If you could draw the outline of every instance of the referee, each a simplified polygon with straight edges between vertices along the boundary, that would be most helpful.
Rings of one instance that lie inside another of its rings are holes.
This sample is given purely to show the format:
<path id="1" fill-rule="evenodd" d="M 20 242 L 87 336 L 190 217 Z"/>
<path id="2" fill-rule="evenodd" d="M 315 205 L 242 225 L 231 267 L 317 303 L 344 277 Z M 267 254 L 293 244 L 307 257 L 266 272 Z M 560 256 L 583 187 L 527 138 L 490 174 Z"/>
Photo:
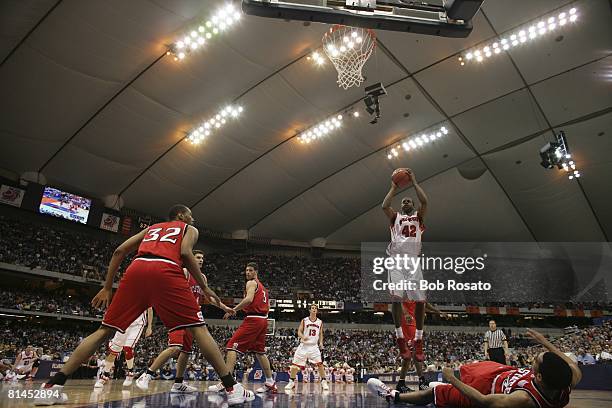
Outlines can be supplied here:
<path id="1" fill-rule="evenodd" d="M 505 335 L 502 330 L 497 329 L 495 320 L 489 320 L 489 326 L 490 330 L 485 333 L 484 344 L 484 353 L 488 360 L 497 362 L 501 364 L 507 364 L 506 360 L 509 355 L 508 348 L 508 343 Z"/>

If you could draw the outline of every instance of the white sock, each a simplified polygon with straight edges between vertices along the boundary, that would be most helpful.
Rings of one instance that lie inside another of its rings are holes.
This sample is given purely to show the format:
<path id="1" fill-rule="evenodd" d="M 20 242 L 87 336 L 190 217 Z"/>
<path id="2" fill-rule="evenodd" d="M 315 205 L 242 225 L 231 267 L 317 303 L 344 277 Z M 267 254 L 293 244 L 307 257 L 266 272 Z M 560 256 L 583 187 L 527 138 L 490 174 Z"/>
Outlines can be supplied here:
<path id="1" fill-rule="evenodd" d="M 418 328 L 415 332 L 415 340 L 422 340 L 423 336 L 423 330 L 418 330 Z"/>
<path id="2" fill-rule="evenodd" d="M 404 338 L 402 329 L 400 328 L 402 327 L 399 327 L 395 328 L 395 333 L 397 338 Z"/>
<path id="3" fill-rule="evenodd" d="M 265 381 L 266 383 L 272 385 L 270 384 L 274 384 L 274 380 L 275 379 L 266 377 L 266 381 Z"/>

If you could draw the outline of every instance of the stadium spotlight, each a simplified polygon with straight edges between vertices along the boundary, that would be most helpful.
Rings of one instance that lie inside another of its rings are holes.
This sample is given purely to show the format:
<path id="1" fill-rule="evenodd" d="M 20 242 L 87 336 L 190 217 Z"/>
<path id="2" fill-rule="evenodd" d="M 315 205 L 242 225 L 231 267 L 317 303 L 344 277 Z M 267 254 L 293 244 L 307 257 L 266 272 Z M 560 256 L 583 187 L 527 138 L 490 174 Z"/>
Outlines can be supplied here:
<path id="1" fill-rule="evenodd" d="M 186 56 L 200 48 L 209 40 L 214 36 L 226 30 L 237 22 L 241 17 L 241 11 L 231 4 L 227 4 L 216 12 L 211 18 L 203 22 L 198 26 L 194 28 L 170 45 L 167 54 L 173 54 L 175 62 L 183 60 Z"/>
<path id="2" fill-rule="evenodd" d="M 424 133 L 419 135 L 406 138 L 402 141 L 394 144 L 387 152 L 387 158 L 390 160 L 399 157 L 401 151 L 408 152 L 412 150 L 415 150 L 425 145 L 435 141 L 448 134 L 449 130 L 445 126 L 441 126 L 439 129 L 430 133 Z"/>
<path id="3" fill-rule="evenodd" d="M 555 134 L 555 140 L 547 143 L 540 149 L 541 165 L 547 169 L 552 169 L 556 167 L 563 170 L 567 173 L 570 180 L 581 177 L 581 173 L 576 169 L 576 165 L 571 156 L 564 131 L 560 131 Z"/>
<path id="4" fill-rule="evenodd" d="M 519 46 L 532 41 L 567 24 L 576 22 L 578 17 L 577 9 L 573 7 L 566 11 L 564 11 L 554 16 L 545 17 L 538 21 L 524 26 L 502 36 L 477 48 L 472 49 L 458 56 L 458 61 L 462 67 L 467 63 L 476 62 L 482 62 L 487 59 L 511 48 Z"/>
<path id="5" fill-rule="evenodd" d="M 314 140 L 318 139 L 331 133 L 332 131 L 341 127 L 343 118 L 343 115 L 339 114 L 327 119 L 310 128 L 303 132 L 298 136 L 298 140 L 302 143 L 309 143 Z"/>
<path id="6" fill-rule="evenodd" d="M 298 133 L 298 137 L 297 138 L 299 142 L 308 144 L 327 135 L 331 134 L 331 132 L 341 127 L 344 119 L 347 118 L 355 120 L 360 117 L 359 112 L 352 107 L 350 107 L 339 113 L 335 114 L 315 125 L 310 127 L 303 131 Z"/>
<path id="7" fill-rule="evenodd" d="M 325 64 L 325 59 L 320 52 L 316 51 L 312 52 L 307 58 L 308 60 L 312 60 L 317 66 L 320 66 Z"/>
<path id="8" fill-rule="evenodd" d="M 186 138 L 188 140 L 195 145 L 199 144 L 207 137 L 227 123 L 228 120 L 235 119 L 243 112 L 243 108 L 240 106 L 229 105 L 225 107 L 214 116 L 208 120 L 203 122 L 198 126 L 197 126 L 190 132 Z"/>

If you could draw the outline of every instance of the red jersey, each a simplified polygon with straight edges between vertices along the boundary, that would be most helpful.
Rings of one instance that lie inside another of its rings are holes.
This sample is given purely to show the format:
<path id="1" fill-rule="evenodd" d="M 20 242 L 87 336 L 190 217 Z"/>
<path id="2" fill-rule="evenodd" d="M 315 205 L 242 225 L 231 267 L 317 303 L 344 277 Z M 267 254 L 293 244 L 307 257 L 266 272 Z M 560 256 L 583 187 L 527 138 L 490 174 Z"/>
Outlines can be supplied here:
<path id="1" fill-rule="evenodd" d="M 139 246 L 136 257 L 153 258 L 157 257 L 171 261 L 180 267 L 182 266 L 181 247 L 182 240 L 186 232 L 187 224 L 181 221 L 172 221 L 155 224 L 149 227 Z"/>
<path id="2" fill-rule="evenodd" d="M 245 313 L 250 314 L 258 314 L 267 315 L 269 311 L 269 304 L 268 291 L 259 280 L 255 279 L 257 286 L 253 299 L 252 303 L 247 306 L 243 309 Z"/>
<path id="3" fill-rule="evenodd" d="M 513 369 L 499 373 L 493 381 L 492 388 L 494 394 L 508 394 L 520 390 L 528 393 L 539 408 L 560 408 L 566 406 L 569 402 L 570 388 L 562 391 L 556 400 L 552 401 L 548 400 L 539 390 L 534 381 L 535 376 L 531 370 L 527 369 Z"/>
<path id="4" fill-rule="evenodd" d="M 202 289 L 198 284 L 197 282 L 189 272 L 187 272 L 188 274 L 188 280 L 190 288 L 198 304 L 200 303 L 200 298 L 203 294 L 203 290 Z"/>

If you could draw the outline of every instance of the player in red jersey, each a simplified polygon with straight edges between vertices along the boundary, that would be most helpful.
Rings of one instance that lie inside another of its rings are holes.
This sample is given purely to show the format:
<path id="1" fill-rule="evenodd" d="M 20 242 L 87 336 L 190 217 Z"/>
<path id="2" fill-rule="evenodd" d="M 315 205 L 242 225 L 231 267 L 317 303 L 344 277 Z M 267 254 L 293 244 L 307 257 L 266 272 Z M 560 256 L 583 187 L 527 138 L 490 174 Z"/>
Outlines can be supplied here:
<path id="1" fill-rule="evenodd" d="M 42 386 L 47 391 L 34 401 L 36 405 L 50 405 L 67 402 L 67 396 L 61 392 L 68 376 L 74 372 L 116 331 L 124 332 L 133 321 L 151 305 L 169 331 L 186 328 L 197 342 L 203 355 L 215 368 L 227 392 L 229 405 L 240 404 L 254 399 L 254 394 L 237 384 L 227 367 L 216 343 L 205 326 L 201 310 L 193 297 L 182 268 L 183 264 L 206 294 L 221 304 L 217 295 L 209 288 L 192 252 L 198 237 L 198 230 L 192 226 L 194 220 L 190 209 L 183 205 L 174 205 L 169 212 L 169 221 L 152 225 L 127 240 L 116 248 L 111 258 L 104 286 L 92 300 L 93 307 L 108 307 L 100 328 L 81 342 L 61 370 Z M 137 254 L 127 269 L 111 302 L 113 279 L 125 256 L 136 250 Z"/>
<path id="2" fill-rule="evenodd" d="M 419 390 L 425 390 L 429 388 L 423 373 L 424 364 L 416 359 L 416 355 L 413 355 L 411 359 L 402 358 L 402 365 L 400 371 L 398 382 L 395 389 L 401 393 L 411 392 L 412 390 L 405 384 L 405 376 L 413 363 L 419 379 Z M 416 328 L 416 322 L 415 311 L 417 302 L 412 301 L 402 302 L 403 313 L 401 321 L 401 328 L 405 339 L 410 342 L 414 339 Z M 425 302 L 425 311 L 429 313 L 434 313 L 444 316 L 445 314 L 430 304 Z"/>
<path id="3" fill-rule="evenodd" d="M 184 383 L 184 375 L 187 365 L 189 355 L 192 349 L 193 338 L 190 332 L 185 329 L 180 329 L 168 333 L 168 347 L 162 351 L 147 370 L 137 379 L 136 384 L 141 390 L 147 390 L 149 382 L 155 374 L 166 362 L 170 358 L 177 358 L 175 381 L 171 389 L 171 393 L 189 393 L 196 392 L 197 388 Z M 196 301 L 199 305 L 203 291 L 195 280 L 185 268 L 185 278 L 189 281 L 189 285 Z M 199 250 L 194 250 L 193 253 L 197 261 L 199 267 L 202 268 L 204 261 L 204 253 Z M 228 310 L 225 305 L 219 306 L 221 309 Z"/>
<path id="4" fill-rule="evenodd" d="M 258 279 L 258 267 L 256 263 L 250 261 L 246 266 L 245 272 L 246 280 L 245 296 L 243 300 L 226 314 L 224 318 L 228 318 L 242 309 L 247 316 L 228 342 L 226 347 L 227 351 L 226 360 L 227 366 L 232 373 L 236 360 L 236 353 L 243 353 L 254 352 L 264 372 L 265 378 L 264 386 L 255 391 L 259 393 L 268 392 L 276 393 L 277 389 L 269 360 L 265 353 L 265 345 L 267 330 L 267 319 L 269 308 L 269 302 L 268 291 Z M 210 387 L 209 391 L 222 391 L 221 383 Z"/>
<path id="5" fill-rule="evenodd" d="M 394 403 L 406 402 L 423 405 L 434 403 L 436 407 L 449 407 L 470 408 L 474 407 L 495 408 L 562 408 L 568 404 L 570 391 L 581 379 L 582 375 L 579 366 L 558 349 L 541 334 L 534 330 L 529 329 L 526 334 L 549 350 L 538 355 L 531 370 L 507 366 L 491 361 L 485 361 L 461 366 L 461 380 L 455 377 L 452 369 L 448 368 L 443 370 L 444 379 L 450 384 L 438 384 L 432 389 L 403 394 L 391 389 L 379 380 L 374 378 L 368 380 L 368 389 Z"/>
<path id="6" fill-rule="evenodd" d="M 391 202 L 398 187 L 392 180 L 390 189 L 383 201 L 382 208 L 390 223 L 391 241 L 387 249 L 387 255 L 391 257 L 399 255 L 403 256 L 418 257 L 421 253 L 421 239 L 425 229 L 424 220 L 428 206 L 428 197 L 418 183 L 412 169 L 402 168 L 409 174 L 417 196 L 421 206 L 416 210 L 412 197 L 402 197 L 400 212 L 395 211 L 391 206 Z M 425 313 L 425 292 L 420 290 L 391 290 L 391 296 L 397 300 L 392 303 L 392 314 L 395 327 L 396 341 L 403 359 L 411 360 L 413 346 L 416 361 L 424 361 L 423 342 L 423 333 Z M 400 323 L 403 315 L 401 301 L 417 301 L 415 311 L 416 329 L 413 342 L 404 338 Z M 417 288 L 422 277 L 421 266 L 412 271 L 399 267 L 388 269 L 390 283 L 398 283 L 404 280 L 408 280 L 416 283 Z"/>

